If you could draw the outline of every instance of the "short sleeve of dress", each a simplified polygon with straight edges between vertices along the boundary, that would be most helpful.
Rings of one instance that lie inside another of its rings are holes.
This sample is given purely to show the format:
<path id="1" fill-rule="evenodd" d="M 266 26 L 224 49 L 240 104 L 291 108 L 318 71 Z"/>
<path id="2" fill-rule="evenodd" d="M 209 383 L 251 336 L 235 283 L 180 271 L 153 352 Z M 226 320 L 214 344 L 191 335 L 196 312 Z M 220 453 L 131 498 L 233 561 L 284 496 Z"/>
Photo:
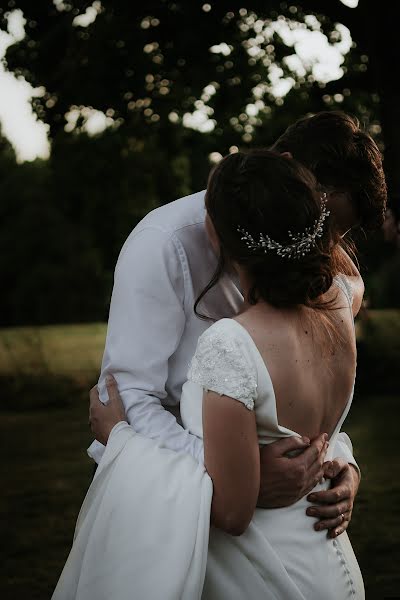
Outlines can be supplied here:
<path id="1" fill-rule="evenodd" d="M 353 304 L 353 291 L 351 286 L 348 280 L 345 276 L 341 275 L 338 275 L 334 277 L 334 281 L 337 287 L 341 289 L 345 295 L 349 303 L 349 307 L 351 308 Z"/>
<path id="2" fill-rule="evenodd" d="M 199 339 L 195 354 L 189 368 L 188 379 L 200 385 L 206 390 L 217 392 L 221 395 L 227 395 L 243 403 L 248 409 L 253 410 L 257 392 L 257 374 L 255 366 L 250 359 L 243 340 L 227 327 L 220 327 L 218 322 L 203 333 Z"/>

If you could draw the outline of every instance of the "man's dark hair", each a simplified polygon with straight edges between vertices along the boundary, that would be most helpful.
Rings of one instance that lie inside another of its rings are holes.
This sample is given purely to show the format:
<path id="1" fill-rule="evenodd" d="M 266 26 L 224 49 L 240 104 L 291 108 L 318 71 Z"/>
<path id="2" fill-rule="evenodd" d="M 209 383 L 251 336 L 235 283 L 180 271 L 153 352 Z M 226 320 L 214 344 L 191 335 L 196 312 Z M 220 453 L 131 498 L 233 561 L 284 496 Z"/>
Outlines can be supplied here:
<path id="1" fill-rule="evenodd" d="M 370 230 L 379 228 L 384 221 L 387 197 L 387 192 L 381 154 L 374 140 L 360 128 L 359 120 L 340 111 L 324 111 L 313 116 L 300 119 L 290 126 L 270 149 L 280 153 L 290 152 L 294 158 L 312 171 L 320 184 L 327 188 L 350 193 L 352 202 L 360 227 Z"/>

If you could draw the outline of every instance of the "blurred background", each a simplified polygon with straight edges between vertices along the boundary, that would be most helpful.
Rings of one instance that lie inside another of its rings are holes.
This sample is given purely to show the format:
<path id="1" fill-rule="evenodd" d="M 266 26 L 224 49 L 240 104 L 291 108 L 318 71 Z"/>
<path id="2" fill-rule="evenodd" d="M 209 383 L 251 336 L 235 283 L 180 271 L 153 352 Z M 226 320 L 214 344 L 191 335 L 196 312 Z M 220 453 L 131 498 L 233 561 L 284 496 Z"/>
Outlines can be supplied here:
<path id="1" fill-rule="evenodd" d="M 400 61 L 395 3 L 349 0 L 286 2 L 270 0 L 213 1 L 151 0 L 144 2 L 56 0 L 0 0 L 0 346 L 0 438 L 4 448 L 0 518 L 3 525 L 0 594 L 3 600 L 49 599 L 70 548 L 76 516 L 91 478 L 92 466 L 84 451 L 91 440 L 87 422 L 87 391 L 96 381 L 103 349 L 114 265 L 125 238 L 140 219 L 153 208 L 205 187 L 210 167 L 224 155 L 245 148 L 270 145 L 296 118 L 323 110 L 341 110 L 356 115 L 383 151 L 389 190 L 389 206 L 383 230 L 367 238 L 362 232 L 356 239 L 366 289 L 365 304 L 357 323 L 359 367 L 354 407 L 344 429 L 350 433 L 363 475 L 350 533 L 365 579 L 368 599 L 400 598 L 399 499 L 397 432 L 400 354 L 400 91 L 395 70 Z"/>

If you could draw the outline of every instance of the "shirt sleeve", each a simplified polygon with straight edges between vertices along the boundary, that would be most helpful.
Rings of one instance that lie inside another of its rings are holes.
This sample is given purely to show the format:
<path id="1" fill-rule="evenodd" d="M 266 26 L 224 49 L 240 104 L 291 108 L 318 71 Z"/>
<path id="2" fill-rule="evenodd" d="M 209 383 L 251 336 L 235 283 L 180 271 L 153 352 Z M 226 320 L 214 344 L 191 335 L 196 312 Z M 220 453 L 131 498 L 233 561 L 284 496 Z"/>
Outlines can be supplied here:
<path id="1" fill-rule="evenodd" d="M 353 455 L 353 448 L 351 440 L 349 436 L 344 432 L 340 432 L 337 436 L 334 444 L 333 451 L 333 458 L 341 458 L 356 468 L 358 472 L 361 478 L 361 472 L 359 467 Z"/>
<path id="2" fill-rule="evenodd" d="M 256 370 L 248 356 L 242 341 L 223 326 L 221 321 L 207 330 L 200 336 L 194 357 L 191 362 L 188 374 L 188 379 L 202 386 L 206 390 L 210 390 L 228 396 L 241 402 L 250 410 L 254 410 L 254 404 L 257 394 L 257 377 Z"/>
<path id="3" fill-rule="evenodd" d="M 99 385 L 100 399 L 106 403 L 108 398 L 105 383 L 105 374 L 112 373 L 117 381 L 120 394 L 125 407 L 127 419 L 136 432 L 153 439 L 171 450 L 189 452 L 198 461 L 203 461 L 203 442 L 180 426 L 173 415 L 162 406 L 161 402 L 167 395 L 165 387 L 168 376 L 168 361 L 178 347 L 186 322 L 184 307 L 184 276 L 177 246 L 170 235 L 156 228 L 147 228 L 131 234 L 122 250 L 116 267 L 105 348 Z M 89 455 L 98 463 L 105 447 L 95 441 L 88 450 Z"/>

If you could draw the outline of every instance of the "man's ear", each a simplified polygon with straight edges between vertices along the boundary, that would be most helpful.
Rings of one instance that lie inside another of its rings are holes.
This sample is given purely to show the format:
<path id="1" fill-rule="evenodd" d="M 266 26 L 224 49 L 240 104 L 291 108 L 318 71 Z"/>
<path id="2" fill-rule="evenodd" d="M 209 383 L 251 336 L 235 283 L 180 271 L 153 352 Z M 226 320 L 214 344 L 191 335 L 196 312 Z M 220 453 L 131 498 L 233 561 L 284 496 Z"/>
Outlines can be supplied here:
<path id="1" fill-rule="evenodd" d="M 279 154 L 282 155 L 280 156 L 291 159 L 293 158 L 293 156 L 290 152 L 286 151 Z"/>

